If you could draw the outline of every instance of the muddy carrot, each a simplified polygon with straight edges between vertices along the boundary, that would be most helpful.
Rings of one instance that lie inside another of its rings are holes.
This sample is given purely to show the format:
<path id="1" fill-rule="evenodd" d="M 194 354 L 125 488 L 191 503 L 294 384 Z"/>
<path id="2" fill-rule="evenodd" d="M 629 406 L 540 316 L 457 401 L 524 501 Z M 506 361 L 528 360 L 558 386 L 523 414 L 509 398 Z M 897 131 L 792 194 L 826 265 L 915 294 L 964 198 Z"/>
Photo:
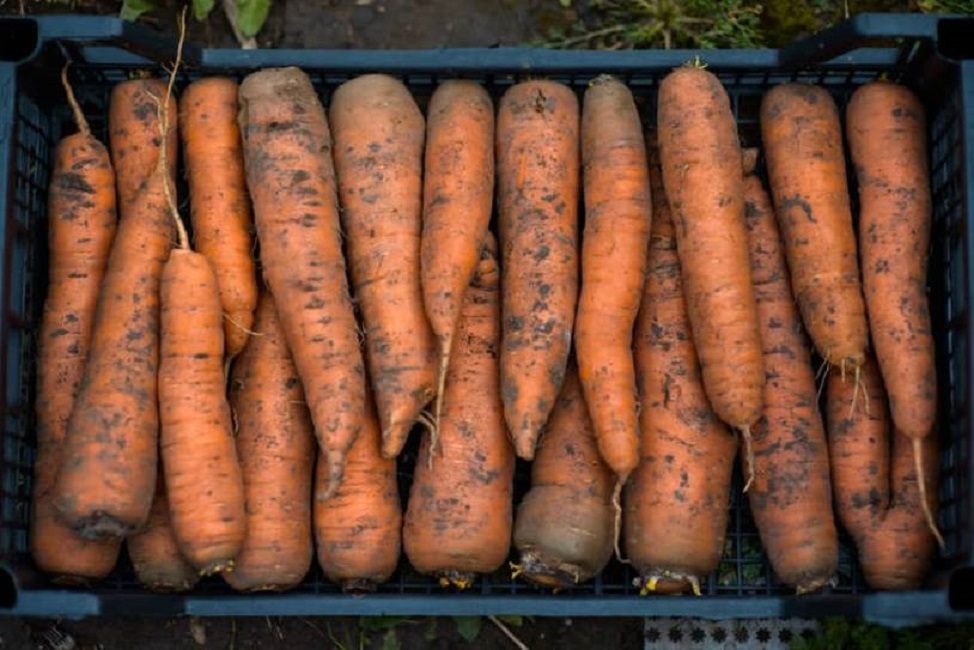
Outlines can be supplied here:
<path id="1" fill-rule="evenodd" d="M 420 267 L 424 306 L 432 329 L 439 341 L 440 351 L 435 420 L 439 419 L 446 377 L 454 338 L 463 304 L 463 297 L 478 265 L 481 245 L 491 217 L 494 182 L 494 118 L 492 101 L 483 87 L 473 81 L 449 80 L 440 85 L 431 97 L 428 111 L 424 179 Z"/>
<path id="2" fill-rule="evenodd" d="M 659 93 L 658 134 L 663 179 L 674 223 L 688 314 L 706 392 L 716 415 L 742 433 L 746 455 L 750 428 L 760 418 L 764 380 L 760 337 L 748 255 L 739 141 L 729 99 L 717 77 L 701 68 L 685 66 L 669 74 L 661 84 Z"/>
<path id="3" fill-rule="evenodd" d="M 578 287 L 579 109 L 575 95 L 566 85 L 542 80 L 519 83 L 506 92 L 500 102 L 497 127 L 498 200 L 502 282 L 502 340 L 500 366 L 504 414 L 518 457 L 533 459 L 538 438 L 557 399 L 564 376 L 570 350 Z"/>
<path id="4" fill-rule="evenodd" d="M 48 197 L 48 219 L 49 281 L 38 336 L 36 413 L 37 451 L 34 466 L 30 537 L 31 553 L 38 568 L 56 576 L 57 581 L 70 583 L 103 577 L 111 571 L 117 560 L 119 545 L 115 540 L 96 542 L 83 540 L 57 518 L 53 490 L 69 417 L 83 376 L 98 296 L 116 226 L 115 180 L 108 152 L 102 143 L 94 137 L 68 83 L 66 66 L 61 78 L 80 131 L 61 140 L 55 152 Z"/>
<path id="5" fill-rule="evenodd" d="M 531 488 L 518 507 L 515 520 L 514 543 L 520 554 L 518 563 L 513 565 L 515 577 L 521 575 L 533 583 L 557 589 L 589 580 L 606 566 L 613 553 L 615 510 L 612 503 L 615 479 L 611 470 L 600 458 L 594 432 L 575 369 L 569 366 L 562 390 L 540 443 L 531 471 Z"/>
<path id="6" fill-rule="evenodd" d="M 342 84 L 333 95 L 329 113 L 335 140 L 334 155 L 351 278 L 364 323 L 369 372 L 382 432 L 382 453 L 389 458 L 398 455 L 414 422 L 435 394 L 436 365 L 436 341 L 425 312 L 420 277 L 422 161 L 425 132 L 422 114 L 404 84 L 386 75 L 366 75 Z"/>
<path id="7" fill-rule="evenodd" d="M 179 117 L 189 192 L 195 249 L 207 258 L 216 273 L 225 320 L 224 325 L 227 357 L 234 357 L 243 349 L 252 326 L 257 300 L 257 290 L 251 231 L 252 225 L 249 199 L 246 188 L 241 138 L 238 125 L 237 82 L 226 77 L 211 77 L 196 81 L 186 88 L 181 99 Z"/>
<path id="8" fill-rule="evenodd" d="M 643 593 L 692 591 L 699 596 L 701 580 L 717 568 L 723 552 L 730 505 L 731 477 L 738 445 L 736 436 L 713 413 L 704 390 L 684 299 L 676 241 L 668 205 L 664 195 L 658 162 L 652 149 L 650 171 L 654 198 L 652 230 L 648 254 L 648 273 L 635 329 L 634 356 L 640 403 L 641 459 L 625 490 L 624 536 L 626 555 L 638 572 Z"/>
<path id="9" fill-rule="evenodd" d="M 791 289 L 783 247 L 770 201 L 757 176 L 750 173 L 745 180 L 746 215 L 752 271 L 763 343 L 765 372 L 764 407 L 761 419 L 753 429 L 753 484 L 748 494 L 752 513 L 773 568 L 780 579 L 802 593 L 817 590 L 833 578 L 838 564 L 838 545 L 830 491 L 828 449 L 820 413 L 809 351 Z"/>
<path id="10" fill-rule="evenodd" d="M 443 586 L 470 587 L 477 573 L 489 573 L 499 568 L 509 556 L 512 525 L 512 482 L 514 470 L 514 454 L 504 425 L 500 395 L 497 354 L 500 336 L 500 311 L 499 278 L 494 237 L 488 233 L 474 278 L 464 296 L 456 333 L 456 342 L 445 384 L 446 389 L 439 433 L 439 445 L 433 449 L 431 432 L 424 434 L 413 478 L 403 532 L 404 549 L 411 565 L 421 572 L 435 574 Z"/>
<path id="11" fill-rule="evenodd" d="M 626 86 L 610 76 L 603 75 L 592 82 L 585 94 L 582 115 L 582 164 L 586 213 L 581 262 L 582 281 L 575 330 L 575 344 L 580 379 L 603 458 L 623 482 L 639 462 L 639 433 L 632 348 L 633 327 L 642 296 L 652 209 L 646 149 L 639 115 L 631 93 Z"/>
<path id="12" fill-rule="evenodd" d="M 299 377 L 284 338 L 271 295 L 265 291 L 258 302 L 254 335 L 234 364 L 231 385 L 231 404 L 237 425 L 236 440 L 245 488 L 247 530 L 243 546 L 232 572 L 222 574 L 233 588 L 246 591 L 283 590 L 296 586 L 308 572 L 312 560 L 311 499 L 315 445 L 312 427 Z"/>
<path id="13" fill-rule="evenodd" d="M 762 100 L 760 121 L 771 191 L 782 236 L 795 295 L 806 328 L 818 352 L 828 363 L 840 366 L 841 373 L 854 370 L 862 363 L 867 341 L 867 329 L 848 194 L 839 115 L 835 103 L 825 89 L 805 84 L 793 83 L 776 86 Z"/>
<path id="14" fill-rule="evenodd" d="M 265 69 L 246 77 L 240 88 L 240 120 L 248 185 L 253 202 L 264 276 L 270 290 L 305 391 L 319 445 L 325 454 L 330 478 L 327 491 L 333 494 L 341 481 L 346 455 L 363 424 L 366 385 L 357 328 L 348 289 L 342 246 L 329 131 L 323 109 L 307 75 L 296 68 Z"/>
<path id="15" fill-rule="evenodd" d="M 116 176 L 118 205 L 123 217 L 127 204 L 138 196 L 157 168 L 162 142 L 157 124 L 158 101 L 165 96 L 167 89 L 166 81 L 158 78 L 126 80 L 113 86 L 109 106 L 109 137 L 111 154 Z M 169 128 L 167 142 L 167 168 L 174 182 L 177 154 L 177 106 L 175 101 L 169 101 L 166 106 Z"/>
<path id="16" fill-rule="evenodd" d="M 836 509 L 841 523 L 853 538 L 867 583 L 874 589 L 891 590 L 917 589 L 921 587 L 935 554 L 935 539 L 927 525 L 913 455 L 913 440 L 895 429 L 890 420 L 884 387 L 874 358 L 867 356 L 861 375 L 862 390 L 835 375 L 828 377 L 827 408 L 829 442 Z M 921 441 L 927 511 L 937 512 L 938 446 L 936 436 L 929 436 Z M 863 398 L 868 398 L 868 412 Z"/>
<path id="17" fill-rule="evenodd" d="M 160 172 L 159 153 L 161 142 L 158 115 L 159 102 L 164 102 L 168 116 L 176 116 L 173 100 L 164 101 L 165 84 L 153 79 L 126 82 L 124 91 L 114 90 L 110 109 L 112 157 L 116 165 L 120 219 L 100 291 L 85 372 L 69 422 L 55 490 L 56 505 L 64 521 L 86 539 L 122 537 L 141 528 L 146 522 L 153 498 L 158 458 L 158 427 L 157 378 L 159 354 L 159 288 L 163 266 L 169 255 L 174 231 L 167 204 L 167 192 L 172 191 L 170 174 Z M 176 147 L 175 118 L 167 130 L 166 144 Z M 148 149 L 155 149 L 151 161 L 155 170 L 142 170 Z M 134 188 L 126 186 L 134 177 L 139 179 Z M 134 192 L 126 202 L 126 190 Z"/>
<path id="18" fill-rule="evenodd" d="M 313 523 L 319 564 L 327 579 L 340 584 L 345 592 L 368 592 L 387 580 L 396 568 L 400 556 L 402 513 L 396 478 L 396 460 L 383 457 L 381 453 L 381 432 L 371 399 L 367 399 L 364 428 L 349 453 L 345 478 L 337 492 L 326 498 L 328 478 L 326 466 L 319 457 L 314 493 Z"/>

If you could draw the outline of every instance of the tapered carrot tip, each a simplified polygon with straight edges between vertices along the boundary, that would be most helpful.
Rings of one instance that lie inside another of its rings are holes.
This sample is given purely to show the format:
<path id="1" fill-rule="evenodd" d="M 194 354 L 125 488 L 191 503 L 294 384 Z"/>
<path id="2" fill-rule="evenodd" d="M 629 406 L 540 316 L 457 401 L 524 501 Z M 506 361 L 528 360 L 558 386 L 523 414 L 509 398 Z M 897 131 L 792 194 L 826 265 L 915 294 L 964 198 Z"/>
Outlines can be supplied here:
<path id="1" fill-rule="evenodd" d="M 823 577 L 820 576 L 816 577 L 811 577 L 798 581 L 796 585 L 796 595 L 802 595 L 815 592 L 827 585 L 834 585 L 835 580 L 834 576 Z"/>
<path id="2" fill-rule="evenodd" d="M 917 476 L 917 484 L 919 489 L 921 506 L 927 525 L 935 539 L 941 551 L 945 550 L 946 544 L 937 524 L 935 515 L 930 506 L 930 502 L 928 499 L 926 482 L 928 482 L 924 471 L 923 460 L 922 439 L 912 439 L 912 447 L 915 469 Z"/>
<path id="3" fill-rule="evenodd" d="M 404 420 L 394 416 L 390 419 L 390 423 L 384 426 L 382 433 L 381 453 L 384 458 L 394 458 L 398 456 L 408 439 L 409 434 L 412 428 L 413 422 L 408 420 Z M 421 416 L 420 421 L 424 420 Z"/>
<path id="4" fill-rule="evenodd" d="M 234 559 L 220 559 L 209 563 L 199 570 L 199 574 L 202 576 L 208 576 L 232 572 L 235 565 Z"/>
<path id="5" fill-rule="evenodd" d="M 321 455 L 321 459 L 328 463 L 328 481 L 326 489 L 315 497 L 320 501 L 326 501 L 334 496 L 340 487 L 343 479 L 345 462 L 343 454 L 340 462 L 334 463 L 329 460 L 335 456 L 335 452 L 327 452 Z"/>

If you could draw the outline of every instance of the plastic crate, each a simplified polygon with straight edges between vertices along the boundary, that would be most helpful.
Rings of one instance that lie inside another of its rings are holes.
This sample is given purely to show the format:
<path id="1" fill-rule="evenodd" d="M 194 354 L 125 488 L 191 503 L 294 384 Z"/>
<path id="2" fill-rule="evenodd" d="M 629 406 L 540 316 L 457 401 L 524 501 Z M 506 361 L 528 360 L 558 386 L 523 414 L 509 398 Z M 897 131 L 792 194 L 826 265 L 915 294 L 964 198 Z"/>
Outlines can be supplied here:
<path id="1" fill-rule="evenodd" d="M 424 615 L 691 616 L 713 618 L 817 617 L 844 614 L 897 625 L 974 617 L 974 436 L 971 419 L 974 318 L 969 317 L 974 227 L 974 24 L 973 18 L 901 14 L 863 14 L 837 27 L 781 50 L 645 51 L 562 51 L 514 48 L 395 51 L 266 50 L 210 50 L 187 46 L 179 86 L 203 74 L 243 75 L 262 66 L 296 65 L 308 72 L 325 101 L 339 83 L 361 73 L 380 71 L 400 76 L 423 105 L 439 81 L 456 75 L 480 80 L 496 98 L 511 84 L 527 76 L 547 76 L 567 83 L 581 93 L 592 76 L 612 72 L 631 86 L 647 122 L 654 119 L 658 81 L 671 69 L 699 55 L 726 85 L 745 145 L 759 144 L 758 111 L 762 93 L 775 84 L 797 79 L 825 86 L 843 107 L 854 88 L 883 74 L 908 84 L 920 94 L 928 110 L 931 165 L 935 211 L 930 270 L 930 288 L 941 390 L 939 434 L 943 441 L 940 523 L 947 544 L 924 591 L 890 594 L 870 593 L 862 580 L 850 545 L 842 543 L 838 584 L 820 594 L 796 597 L 774 579 L 737 482 L 724 559 L 703 585 L 704 597 L 639 597 L 630 568 L 614 562 L 596 580 L 553 594 L 510 579 L 507 569 L 481 578 L 466 592 L 447 592 L 403 563 L 393 579 L 372 595 L 348 597 L 324 579 L 316 567 L 295 591 L 278 595 L 236 595 L 218 579 L 204 580 L 191 595 L 157 595 L 141 591 L 124 556 L 113 576 L 88 590 L 56 588 L 32 567 L 27 537 L 35 440 L 33 411 L 35 335 L 46 283 L 46 197 L 51 151 L 59 138 L 74 128 L 57 77 L 66 58 L 73 61 L 71 72 L 75 91 L 96 135 L 105 136 L 108 95 L 113 84 L 142 68 L 159 74 L 175 52 L 174 42 L 145 27 L 111 18 L 66 16 L 0 19 L 0 260 L 0 412 L 3 422 L 0 462 L 0 614 L 75 617 L 94 615 Z M 415 451 L 415 441 L 399 462 L 404 496 Z M 526 489 L 526 465 L 518 464 L 517 497 Z M 881 48 L 862 47 L 879 38 Z"/>

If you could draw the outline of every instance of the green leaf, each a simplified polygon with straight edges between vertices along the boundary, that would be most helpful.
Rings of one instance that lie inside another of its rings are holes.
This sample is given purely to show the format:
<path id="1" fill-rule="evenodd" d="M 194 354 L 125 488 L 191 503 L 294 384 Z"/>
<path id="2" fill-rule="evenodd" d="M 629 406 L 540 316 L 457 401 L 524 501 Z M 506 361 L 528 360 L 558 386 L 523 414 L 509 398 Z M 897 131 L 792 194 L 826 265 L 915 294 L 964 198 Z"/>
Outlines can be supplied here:
<path id="1" fill-rule="evenodd" d="M 215 4 L 215 0 L 192 0 L 192 4 L 194 16 L 197 21 L 202 21 L 206 19 L 214 7 Z"/>
<path id="2" fill-rule="evenodd" d="M 155 9 L 158 6 L 154 0 L 123 0 L 119 16 L 124 20 L 129 21 L 136 21 L 142 14 Z"/>
<path id="3" fill-rule="evenodd" d="M 381 650 L 400 650 L 400 644 L 395 629 L 389 629 L 383 636 L 382 641 Z"/>
<path id="4" fill-rule="evenodd" d="M 483 622 L 480 617 L 454 617 L 457 631 L 466 642 L 471 643 L 477 639 L 481 630 Z"/>
<path id="5" fill-rule="evenodd" d="M 572 0 L 559 0 L 561 7 L 566 8 L 570 8 L 572 4 Z"/>
<path id="6" fill-rule="evenodd" d="M 520 628 L 523 624 L 523 617 L 519 615 L 498 615 L 496 618 L 503 623 L 512 627 Z"/>
<path id="7" fill-rule="evenodd" d="M 237 25 L 243 36 L 250 38 L 256 36 L 263 26 L 267 18 L 270 8 L 271 0 L 236 0 L 237 12 Z"/>

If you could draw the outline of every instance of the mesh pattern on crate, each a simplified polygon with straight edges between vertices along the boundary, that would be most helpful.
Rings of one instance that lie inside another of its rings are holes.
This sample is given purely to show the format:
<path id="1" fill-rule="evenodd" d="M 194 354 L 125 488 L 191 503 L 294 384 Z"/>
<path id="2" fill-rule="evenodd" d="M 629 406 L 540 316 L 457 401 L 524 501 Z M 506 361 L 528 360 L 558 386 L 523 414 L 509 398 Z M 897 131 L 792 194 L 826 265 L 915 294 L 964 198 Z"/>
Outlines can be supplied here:
<path id="1" fill-rule="evenodd" d="M 644 647 L 648 650 L 684 650 L 688 648 L 733 648 L 741 650 L 788 650 L 796 641 L 813 639 L 819 634 L 819 624 L 815 620 L 790 618 L 786 619 L 758 619 L 727 621 L 714 621 L 686 618 L 646 618 L 644 622 Z"/>
<path id="2" fill-rule="evenodd" d="M 13 317 L 7 346 L 10 359 L 2 473 L 3 499 L 0 553 L 28 564 L 26 532 L 29 506 L 30 468 L 35 444 L 32 413 L 34 379 L 32 366 L 33 342 L 27 334 L 38 324 L 46 270 L 44 244 L 45 192 L 51 148 L 64 129 L 71 133 L 70 117 L 63 104 L 45 113 L 27 97 L 23 98 L 17 126 L 18 158 L 15 173 L 19 193 L 13 220 L 22 224 L 13 246 L 14 268 L 25 269 L 6 309 Z M 963 479 L 970 466 L 966 413 L 966 343 L 962 326 L 966 315 L 963 250 L 961 156 L 958 117 L 958 96 L 932 110 L 930 117 L 934 183 L 935 225 L 931 273 L 934 314 L 937 324 L 950 324 L 948 337 L 938 339 L 938 371 L 941 386 L 955 387 L 943 393 L 945 421 L 941 524 L 948 541 L 947 558 L 956 557 L 970 546 L 967 530 L 971 499 Z M 791 591 L 775 579 L 750 514 L 737 471 L 732 492 L 731 514 L 723 557 L 718 569 L 701 584 L 704 595 L 779 595 Z M 759 145 L 758 115 L 762 94 L 773 85 L 795 80 L 826 86 L 833 94 L 842 110 L 855 87 L 877 77 L 882 70 L 861 68 L 854 71 L 826 71 L 806 74 L 724 73 L 718 75 L 729 92 L 744 147 Z M 111 86 L 129 76 L 126 67 L 76 64 L 72 69 L 76 93 L 96 135 L 107 143 L 107 109 Z M 614 560 L 594 581 L 563 590 L 557 597 L 636 594 L 633 569 Z M 443 594 L 435 581 L 416 573 L 403 559 L 394 577 L 377 591 L 382 594 Z M 511 580 L 506 566 L 494 574 L 481 577 L 470 589 L 456 596 L 539 594 L 535 587 Z M 865 589 L 852 548 L 843 535 L 840 546 L 839 570 L 832 593 L 856 594 Z M 631 86 L 647 125 L 654 123 L 658 74 L 624 74 L 619 76 Z M 125 554 L 114 574 L 94 589 L 100 593 L 132 592 L 139 588 Z M 433 89 L 442 79 L 434 75 L 401 75 L 423 109 Z M 419 439 L 415 432 L 399 463 L 400 493 L 406 499 Z M 310 594 L 337 593 L 315 565 L 297 591 Z M 333 88 L 350 77 L 311 71 L 310 75 L 326 105 Z M 514 76 L 485 74 L 479 77 L 496 99 L 519 78 Z M 200 583 L 194 593 L 223 594 L 231 592 L 219 578 L 207 578 Z M 515 479 L 515 499 L 519 501 L 528 487 L 528 465 L 519 461 Z M 571 84 L 581 96 L 589 80 L 589 75 L 548 75 L 553 79 Z M 188 201 L 184 184 L 180 189 L 180 208 L 187 217 Z M 182 73 L 179 88 L 197 76 Z M 850 195 L 855 203 L 855 184 L 850 172 Z M 239 79 L 247 72 L 227 71 Z"/>

